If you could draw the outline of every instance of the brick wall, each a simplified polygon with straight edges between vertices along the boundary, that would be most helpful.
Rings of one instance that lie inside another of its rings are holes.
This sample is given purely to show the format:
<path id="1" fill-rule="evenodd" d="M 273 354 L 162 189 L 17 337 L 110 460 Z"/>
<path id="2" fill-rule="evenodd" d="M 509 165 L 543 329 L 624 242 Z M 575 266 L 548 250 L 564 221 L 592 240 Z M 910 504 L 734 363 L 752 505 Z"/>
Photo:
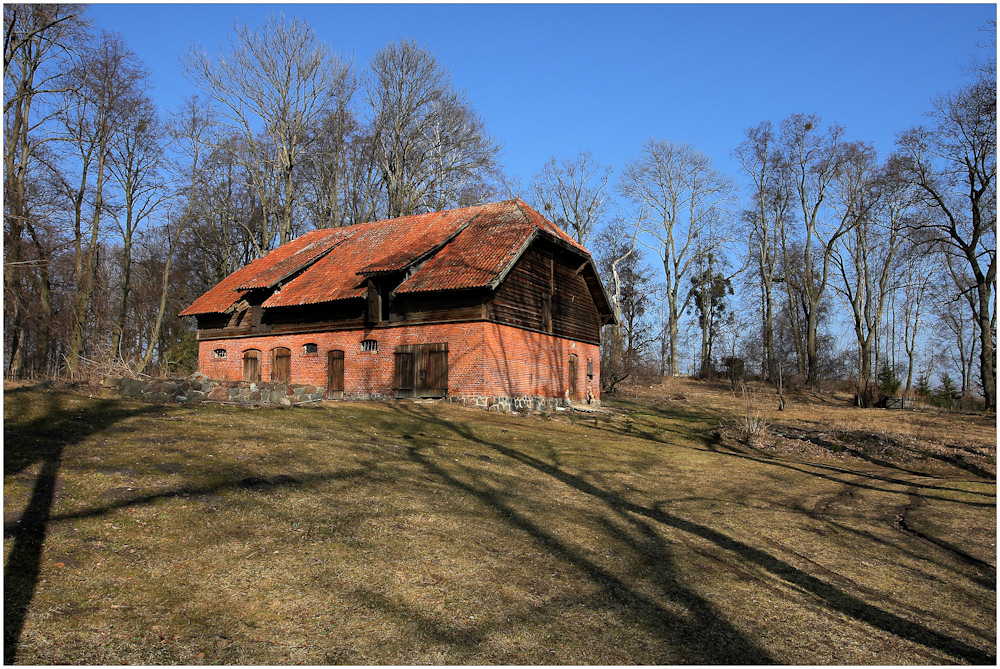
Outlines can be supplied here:
<path id="1" fill-rule="evenodd" d="M 343 350 L 345 397 L 375 396 L 392 397 L 395 346 L 405 344 L 448 343 L 449 396 L 527 396 L 565 398 L 568 387 L 569 354 L 578 355 L 577 400 L 587 400 L 588 389 L 595 400 L 599 398 L 599 347 L 489 322 L 470 322 L 453 324 L 408 325 L 364 330 L 285 335 L 268 335 L 248 338 L 202 341 L 199 345 L 199 371 L 210 378 L 231 381 L 242 380 L 243 353 L 251 348 L 260 351 L 262 382 L 271 381 L 271 349 L 283 346 L 291 351 L 291 382 L 326 387 L 327 355 L 329 350 Z M 361 351 L 361 342 L 368 338 L 377 341 L 377 352 Z M 318 345 L 316 354 L 304 353 L 307 342 Z M 593 362 L 594 377 L 587 377 L 588 360 Z M 215 349 L 225 349 L 225 358 L 215 357 Z"/>

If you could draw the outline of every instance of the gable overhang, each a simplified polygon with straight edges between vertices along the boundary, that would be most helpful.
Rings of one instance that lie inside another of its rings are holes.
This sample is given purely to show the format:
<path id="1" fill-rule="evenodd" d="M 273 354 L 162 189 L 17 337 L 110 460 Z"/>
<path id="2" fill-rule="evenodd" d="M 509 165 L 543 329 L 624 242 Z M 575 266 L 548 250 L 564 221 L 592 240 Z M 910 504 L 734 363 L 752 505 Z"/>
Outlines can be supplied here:
<path id="1" fill-rule="evenodd" d="M 544 234 L 545 240 L 577 256 L 583 261 L 575 273 L 582 274 L 597 308 L 602 325 L 619 324 L 612 307 L 610 298 L 603 284 L 600 280 L 595 263 L 590 255 L 579 247 L 545 231 L 535 228 L 522 244 L 510 261 L 488 286 L 489 290 L 496 290 L 503 282 L 514 267 L 534 241 Z"/>

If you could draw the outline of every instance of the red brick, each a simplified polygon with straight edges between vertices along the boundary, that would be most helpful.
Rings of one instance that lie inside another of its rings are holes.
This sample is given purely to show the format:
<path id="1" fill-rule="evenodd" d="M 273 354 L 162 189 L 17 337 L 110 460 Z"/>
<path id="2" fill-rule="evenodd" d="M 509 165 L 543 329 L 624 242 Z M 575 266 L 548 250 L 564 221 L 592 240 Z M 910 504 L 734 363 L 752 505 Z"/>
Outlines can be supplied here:
<path id="1" fill-rule="evenodd" d="M 291 352 L 291 382 L 326 387 L 327 351 L 337 349 L 344 351 L 345 373 L 345 392 L 390 395 L 392 391 L 395 346 L 405 344 L 448 343 L 449 395 L 567 397 L 569 354 L 578 355 L 577 400 L 585 400 L 589 391 L 599 400 L 600 378 L 598 346 L 488 322 L 471 322 L 451 324 L 402 325 L 374 329 L 287 335 L 268 335 L 237 339 L 201 341 L 199 347 L 199 371 L 210 378 L 234 381 L 242 380 L 242 359 L 244 351 L 254 349 L 261 351 L 261 380 L 270 381 L 270 349 L 286 346 Z M 377 352 L 361 352 L 361 340 L 374 339 L 379 343 Z M 317 343 L 318 354 L 304 354 L 305 343 Z M 226 348 L 226 359 L 214 358 L 214 349 Z M 594 379 L 586 377 L 588 359 L 593 362 Z"/>

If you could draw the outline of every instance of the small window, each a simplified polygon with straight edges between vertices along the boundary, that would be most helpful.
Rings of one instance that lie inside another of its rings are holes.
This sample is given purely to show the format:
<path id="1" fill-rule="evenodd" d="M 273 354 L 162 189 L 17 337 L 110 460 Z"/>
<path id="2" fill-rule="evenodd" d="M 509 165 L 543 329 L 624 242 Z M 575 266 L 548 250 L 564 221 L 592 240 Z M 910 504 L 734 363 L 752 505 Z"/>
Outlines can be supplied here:
<path id="1" fill-rule="evenodd" d="M 217 359 L 225 359 L 227 354 L 226 349 L 220 348 L 214 350 L 214 357 Z"/>
<path id="2" fill-rule="evenodd" d="M 594 365 L 592 359 L 587 359 L 587 376 L 592 379 L 594 376 Z"/>
<path id="3" fill-rule="evenodd" d="M 316 343 L 306 343 L 304 346 L 304 354 L 318 354 L 318 347 Z"/>
<path id="4" fill-rule="evenodd" d="M 361 342 L 361 351 L 366 352 L 377 352 L 377 341 L 375 340 L 368 339 Z"/>

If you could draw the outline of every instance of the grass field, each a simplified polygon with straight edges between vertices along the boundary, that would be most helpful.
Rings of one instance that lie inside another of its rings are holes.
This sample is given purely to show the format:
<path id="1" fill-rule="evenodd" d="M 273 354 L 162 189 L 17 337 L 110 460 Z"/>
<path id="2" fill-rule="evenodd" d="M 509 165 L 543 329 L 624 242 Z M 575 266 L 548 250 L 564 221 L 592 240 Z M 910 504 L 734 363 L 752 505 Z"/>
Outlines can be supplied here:
<path id="1" fill-rule="evenodd" d="M 772 411 L 772 396 L 732 394 L 723 387 L 681 382 L 633 390 L 604 413 L 509 416 L 440 403 L 329 403 L 286 409 L 141 404 L 74 392 L 7 385 L 4 392 L 5 662 L 36 664 L 298 664 L 679 664 L 805 663 L 810 664 L 995 664 L 996 655 L 996 426 L 994 417 L 850 409 L 842 396 L 792 397 L 785 412 Z M 751 440 L 741 428 L 753 408 L 767 429 Z"/>

